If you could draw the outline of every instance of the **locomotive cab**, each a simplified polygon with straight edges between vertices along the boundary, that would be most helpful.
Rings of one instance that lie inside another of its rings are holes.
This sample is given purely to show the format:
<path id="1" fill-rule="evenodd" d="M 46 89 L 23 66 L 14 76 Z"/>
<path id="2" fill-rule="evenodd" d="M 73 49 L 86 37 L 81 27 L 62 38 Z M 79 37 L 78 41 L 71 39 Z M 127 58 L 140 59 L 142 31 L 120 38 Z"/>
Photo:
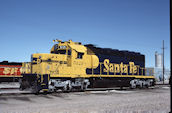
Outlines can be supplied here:
<path id="1" fill-rule="evenodd" d="M 30 71 L 26 71 L 27 69 L 23 72 L 23 80 L 27 82 L 29 82 L 29 86 L 31 86 L 36 83 L 32 81 L 41 82 L 36 84 L 48 84 L 48 82 L 52 82 L 49 84 L 59 84 L 55 87 L 60 87 L 66 85 L 67 81 L 72 79 L 74 82 L 73 81 L 73 86 L 81 86 L 83 80 L 83 78 L 88 78 L 86 71 L 87 68 L 92 69 L 97 68 L 99 64 L 99 60 L 97 56 L 95 55 L 91 55 L 87 54 L 87 48 L 80 43 L 76 42 L 72 42 L 71 40 L 64 42 L 58 40 L 58 44 L 56 44 L 51 48 L 50 53 L 51 54 L 45 53 L 37 53 L 33 54 L 32 53 L 30 66 L 26 67 L 30 67 Z M 62 81 L 58 78 L 64 78 L 62 79 L 66 81 L 64 82 Z M 49 79 L 45 81 L 44 79 L 48 79 L 47 78 Z M 30 81 L 30 78 L 34 78 L 32 79 Z M 39 90 L 43 88 L 38 88 Z M 23 65 L 24 69 L 25 65 Z M 80 84 L 76 84 L 76 83 L 76 82 Z M 87 85 L 90 83 L 86 83 Z"/>

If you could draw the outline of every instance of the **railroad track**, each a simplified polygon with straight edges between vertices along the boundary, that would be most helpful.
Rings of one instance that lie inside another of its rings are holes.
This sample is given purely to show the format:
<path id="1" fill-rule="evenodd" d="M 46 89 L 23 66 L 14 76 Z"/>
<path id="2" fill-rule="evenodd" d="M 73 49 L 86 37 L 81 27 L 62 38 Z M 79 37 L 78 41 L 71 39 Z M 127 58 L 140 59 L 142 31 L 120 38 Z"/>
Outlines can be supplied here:
<path id="1" fill-rule="evenodd" d="M 30 91 L 20 91 L 19 88 L 14 87 L 16 88 L 9 87 L 11 88 L 0 88 L 0 96 L 3 95 L 32 95 L 34 94 Z M 122 89 L 119 87 L 114 87 L 112 88 L 89 88 L 84 92 L 88 93 L 94 91 L 100 92 L 101 91 L 105 91 L 109 92 L 113 90 L 120 91 L 136 91 L 143 90 L 147 90 L 146 88 L 138 89 L 131 89 L 128 87 L 123 87 Z M 157 89 L 161 87 L 169 87 L 171 86 L 166 84 L 164 85 L 165 84 L 161 85 L 163 84 L 159 84 L 152 87 L 147 88 L 150 89 Z M 60 90 L 56 91 L 58 92 L 47 93 L 49 94 L 60 93 L 64 93 Z M 75 90 L 69 93 L 79 92 L 81 91 Z M 40 92 L 40 94 L 45 94 L 42 92 Z"/>
<path id="2" fill-rule="evenodd" d="M 19 88 L 0 88 L 0 95 L 20 95 L 33 94 L 31 91 L 20 91 Z M 117 87 L 115 88 L 89 88 L 84 92 L 98 91 L 104 91 L 119 90 L 128 90 L 126 89 L 121 89 Z M 59 90 L 55 92 L 51 92 L 47 94 L 60 93 L 65 93 L 63 91 Z M 79 92 L 83 92 L 82 91 L 74 90 L 69 93 Z M 40 94 L 45 94 L 42 92 L 40 92 Z"/>

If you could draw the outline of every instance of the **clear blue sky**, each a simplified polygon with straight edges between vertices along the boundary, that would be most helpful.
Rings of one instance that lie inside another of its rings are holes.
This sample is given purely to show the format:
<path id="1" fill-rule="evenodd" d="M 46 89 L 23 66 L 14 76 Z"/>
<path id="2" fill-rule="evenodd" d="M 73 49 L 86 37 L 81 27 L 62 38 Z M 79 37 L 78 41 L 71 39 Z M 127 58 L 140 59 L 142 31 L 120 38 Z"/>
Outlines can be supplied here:
<path id="1" fill-rule="evenodd" d="M 135 51 L 144 54 L 146 59 L 146 66 L 151 67 L 155 66 L 155 51 L 162 52 L 161 48 L 162 46 L 162 40 L 164 40 L 166 49 L 165 50 L 165 65 L 168 69 L 170 66 L 170 29 L 169 0 L 0 0 L 0 61 L 6 60 L 11 61 L 21 62 L 30 61 L 30 57 L 32 53 L 48 53 L 53 45 L 52 39 L 60 39 L 64 41 L 71 39 L 74 41 L 82 42 L 84 44 L 91 43 L 101 47 L 114 48 L 114 49 Z"/>

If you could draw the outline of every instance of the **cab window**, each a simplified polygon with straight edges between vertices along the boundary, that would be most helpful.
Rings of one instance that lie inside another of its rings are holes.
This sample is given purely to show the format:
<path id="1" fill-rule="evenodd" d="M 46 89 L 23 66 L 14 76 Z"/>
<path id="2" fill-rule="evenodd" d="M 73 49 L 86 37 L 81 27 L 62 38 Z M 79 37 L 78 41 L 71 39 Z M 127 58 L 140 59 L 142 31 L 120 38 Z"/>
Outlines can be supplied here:
<path id="1" fill-rule="evenodd" d="M 78 52 L 77 55 L 77 59 L 82 59 L 84 54 L 85 53 L 82 53 Z"/>
<path id="2" fill-rule="evenodd" d="M 59 50 L 55 53 L 58 54 L 66 54 L 66 50 Z"/>
<path id="3" fill-rule="evenodd" d="M 68 53 L 68 55 L 71 55 L 71 50 L 69 48 Z"/>

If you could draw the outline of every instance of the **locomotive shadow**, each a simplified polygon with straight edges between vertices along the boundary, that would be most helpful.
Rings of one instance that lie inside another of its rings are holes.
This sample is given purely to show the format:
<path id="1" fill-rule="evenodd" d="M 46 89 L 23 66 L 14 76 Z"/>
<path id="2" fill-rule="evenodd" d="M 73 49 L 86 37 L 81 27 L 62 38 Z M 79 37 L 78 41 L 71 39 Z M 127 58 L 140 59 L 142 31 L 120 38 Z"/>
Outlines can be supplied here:
<path id="1" fill-rule="evenodd" d="M 8 97 L 0 97 L 0 101 L 5 101 L 9 101 L 13 99 L 14 100 L 27 101 L 31 102 L 32 100 L 28 97 L 18 97 L 14 96 L 12 97 L 6 96 Z M 0 102 L 0 103 L 1 103 L 2 102 Z"/>

